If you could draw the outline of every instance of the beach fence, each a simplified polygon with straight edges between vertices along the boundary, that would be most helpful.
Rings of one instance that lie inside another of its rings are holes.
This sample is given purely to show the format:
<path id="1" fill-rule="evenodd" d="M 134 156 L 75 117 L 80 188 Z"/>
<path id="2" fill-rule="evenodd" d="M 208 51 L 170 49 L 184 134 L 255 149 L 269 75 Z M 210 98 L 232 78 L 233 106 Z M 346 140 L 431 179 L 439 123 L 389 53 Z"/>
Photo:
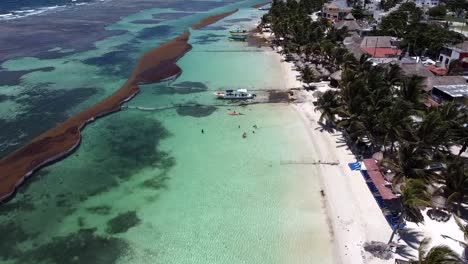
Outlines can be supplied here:
<path id="1" fill-rule="evenodd" d="M 280 160 L 280 165 L 321 165 L 338 165 L 341 163 L 338 161 L 333 161 L 315 160 Z"/>

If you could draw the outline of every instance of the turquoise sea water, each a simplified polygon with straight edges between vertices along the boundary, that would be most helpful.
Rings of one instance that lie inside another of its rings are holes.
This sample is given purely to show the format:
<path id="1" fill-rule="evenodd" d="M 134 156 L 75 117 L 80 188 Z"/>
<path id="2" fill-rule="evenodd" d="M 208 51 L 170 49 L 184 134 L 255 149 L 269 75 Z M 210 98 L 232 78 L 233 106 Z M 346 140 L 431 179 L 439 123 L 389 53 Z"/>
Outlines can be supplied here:
<path id="1" fill-rule="evenodd" d="M 268 89 L 285 87 L 279 63 L 267 48 L 249 47 L 246 43 L 232 42 L 226 38 L 226 31 L 240 25 L 247 29 L 257 22 L 262 13 L 249 7 L 255 1 L 244 1 L 215 9 L 166 20 L 154 25 L 131 23 L 136 20 L 148 19 L 153 14 L 181 11 L 160 9 L 148 10 L 125 18 L 108 29 L 127 29 L 127 33 L 100 41 L 94 49 L 57 59 L 41 60 L 33 58 L 22 58 L 6 62 L 3 67 L 13 70 L 27 70 L 33 65 L 43 67 L 54 66 L 54 71 L 27 73 L 20 86 L 3 86 L 1 92 L 35 100 L 36 90 L 63 95 L 54 106 L 67 105 L 66 113 L 57 120 L 87 107 L 108 95 L 124 82 L 137 58 L 145 51 L 181 33 L 191 24 L 208 15 L 241 7 L 238 13 L 201 30 L 191 31 L 192 50 L 178 62 L 184 72 L 176 81 L 142 86 L 142 90 L 121 112 L 102 118 L 87 126 L 83 133 L 81 146 L 71 156 L 36 173 L 9 203 L 0 206 L 0 263 L 332 263 L 331 240 L 320 198 L 319 180 L 311 168 L 304 165 L 282 165 L 281 161 L 311 159 L 310 146 L 301 120 L 287 104 L 264 104 L 241 106 L 217 102 L 213 95 L 213 91 L 229 88 L 248 88 L 263 93 Z M 17 101 L 0 103 L 2 118 L 16 119 L 21 112 L 29 113 L 31 107 Z M 227 115 L 232 109 L 244 114 L 239 116 Z M 141 111 L 134 107 L 163 110 Z M 245 131 L 248 138 L 241 138 Z"/>

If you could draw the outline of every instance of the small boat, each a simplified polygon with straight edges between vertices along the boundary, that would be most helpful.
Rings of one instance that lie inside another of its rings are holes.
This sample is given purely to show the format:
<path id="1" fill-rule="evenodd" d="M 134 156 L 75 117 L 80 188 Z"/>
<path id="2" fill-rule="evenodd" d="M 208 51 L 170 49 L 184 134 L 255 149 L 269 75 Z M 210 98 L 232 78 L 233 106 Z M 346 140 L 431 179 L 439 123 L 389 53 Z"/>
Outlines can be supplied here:
<path id="1" fill-rule="evenodd" d="M 248 31 L 239 29 L 231 31 L 228 32 L 232 35 L 247 35 L 248 33 Z"/>
<path id="2" fill-rule="evenodd" d="M 215 93 L 216 97 L 219 99 L 241 100 L 249 99 L 253 99 L 257 95 L 248 93 L 247 89 L 239 89 L 237 90 L 227 90 L 224 92 L 219 92 Z M 231 113 L 236 113 L 234 112 L 233 112 Z"/>
<path id="3" fill-rule="evenodd" d="M 263 11 L 267 11 L 271 8 L 271 4 L 258 8 L 258 10 Z"/>
<path id="4" fill-rule="evenodd" d="M 229 39 L 239 41 L 245 41 L 247 37 L 247 35 L 231 35 L 229 38 Z"/>

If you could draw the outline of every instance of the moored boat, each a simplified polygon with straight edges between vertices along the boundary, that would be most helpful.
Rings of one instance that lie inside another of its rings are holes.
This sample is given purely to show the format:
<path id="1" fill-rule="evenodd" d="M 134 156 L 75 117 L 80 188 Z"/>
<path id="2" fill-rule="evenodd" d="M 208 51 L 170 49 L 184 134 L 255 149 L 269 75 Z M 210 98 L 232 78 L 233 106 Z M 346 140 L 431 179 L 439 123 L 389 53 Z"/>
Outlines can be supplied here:
<path id="1" fill-rule="evenodd" d="M 229 38 L 229 39 L 239 41 L 245 41 L 247 39 L 247 35 L 231 35 Z"/>
<path id="2" fill-rule="evenodd" d="M 248 31 L 239 29 L 235 30 L 232 30 L 228 32 L 232 35 L 247 35 L 248 33 Z"/>
<path id="3" fill-rule="evenodd" d="M 249 99 L 252 99 L 257 96 L 254 94 L 248 93 L 247 89 L 240 89 L 236 90 L 227 90 L 224 92 L 219 92 L 215 93 L 216 97 L 219 99 L 241 100 Z"/>

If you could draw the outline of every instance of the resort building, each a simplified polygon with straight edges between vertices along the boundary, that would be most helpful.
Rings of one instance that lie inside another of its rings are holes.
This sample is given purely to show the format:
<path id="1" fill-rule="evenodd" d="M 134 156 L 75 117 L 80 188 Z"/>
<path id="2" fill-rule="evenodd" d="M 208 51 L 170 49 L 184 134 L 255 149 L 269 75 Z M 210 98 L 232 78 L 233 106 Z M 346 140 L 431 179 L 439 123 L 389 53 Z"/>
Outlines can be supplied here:
<path id="1" fill-rule="evenodd" d="M 451 61 L 455 60 L 459 60 L 463 63 L 463 68 L 468 68 L 468 41 L 465 41 L 465 42 L 457 44 L 453 46 L 445 46 L 442 50 L 439 56 L 439 61 L 441 62 L 441 66 L 447 68 Z"/>
<path id="2" fill-rule="evenodd" d="M 434 99 L 439 103 L 442 103 L 446 101 L 453 101 L 460 104 L 468 105 L 468 85 L 465 81 L 465 84 L 455 85 L 434 85 L 431 94 Z"/>
<path id="3" fill-rule="evenodd" d="M 322 8 L 322 17 L 335 21 L 343 19 L 346 15 L 351 13 L 352 8 L 348 7 L 346 3 L 346 1 L 334 1 L 330 3 L 325 3 Z"/>
<path id="4" fill-rule="evenodd" d="M 431 8 L 436 6 L 439 5 L 439 0 L 414 0 L 414 4 L 415 3 L 417 7 L 424 8 Z"/>
<path id="5" fill-rule="evenodd" d="M 401 50 L 397 48 L 399 42 L 396 38 L 388 36 L 367 36 L 362 39 L 361 45 L 360 43 L 360 48 L 363 52 L 368 54 L 372 56 L 372 60 L 375 64 L 388 63 L 398 60 L 402 52 Z"/>
<path id="6" fill-rule="evenodd" d="M 335 26 L 337 29 L 341 29 L 345 27 L 347 28 L 348 32 L 355 32 L 359 33 L 361 30 L 361 26 L 357 23 L 355 17 L 350 13 L 346 15 L 343 20 L 336 23 L 335 22 Z"/>

